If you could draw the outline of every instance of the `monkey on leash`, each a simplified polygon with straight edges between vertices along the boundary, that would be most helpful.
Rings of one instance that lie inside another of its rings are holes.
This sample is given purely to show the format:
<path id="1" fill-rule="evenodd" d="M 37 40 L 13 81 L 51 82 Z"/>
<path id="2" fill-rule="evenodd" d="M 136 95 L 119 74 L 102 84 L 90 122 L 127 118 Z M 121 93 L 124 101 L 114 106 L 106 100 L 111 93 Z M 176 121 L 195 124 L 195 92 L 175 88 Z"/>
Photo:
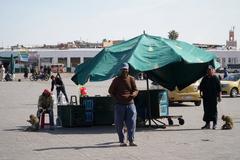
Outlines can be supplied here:
<path id="1" fill-rule="evenodd" d="M 231 117 L 229 116 L 222 115 L 222 120 L 226 123 L 222 126 L 222 130 L 228 130 L 233 128 L 233 122 Z"/>

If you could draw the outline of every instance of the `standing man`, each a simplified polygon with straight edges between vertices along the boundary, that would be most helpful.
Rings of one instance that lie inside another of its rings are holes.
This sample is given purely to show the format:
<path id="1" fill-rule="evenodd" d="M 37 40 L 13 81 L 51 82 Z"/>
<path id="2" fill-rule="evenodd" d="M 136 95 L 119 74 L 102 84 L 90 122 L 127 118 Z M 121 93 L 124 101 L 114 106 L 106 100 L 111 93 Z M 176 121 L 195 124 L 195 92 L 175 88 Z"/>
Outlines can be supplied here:
<path id="1" fill-rule="evenodd" d="M 212 129 L 216 129 L 217 121 L 217 114 L 218 116 L 217 107 L 217 102 L 220 102 L 221 100 L 221 87 L 220 82 L 216 75 L 215 76 L 215 71 L 213 67 L 210 65 L 209 64 L 207 71 L 207 75 L 203 77 L 202 81 L 201 81 L 199 89 L 200 89 L 200 94 L 203 99 L 203 104 L 204 112 L 203 121 L 207 122 L 206 123 L 201 129 L 210 129 L 210 121 L 213 121 L 213 124 Z"/>
<path id="2" fill-rule="evenodd" d="M 130 147 L 131 146 L 138 146 L 132 141 L 134 141 L 134 137 L 136 126 L 136 120 L 137 114 L 135 105 L 133 99 L 137 96 L 138 92 L 135 82 L 135 81 L 134 77 L 130 76 L 129 75 L 129 65 L 126 63 L 124 63 L 121 69 L 121 74 L 113 80 L 110 86 L 108 91 L 113 98 L 114 98 L 116 102 L 115 107 L 115 121 L 116 129 L 118 134 L 120 145 L 121 146 L 127 146 L 127 144 L 123 142 L 125 138 L 124 135 L 124 131 L 123 127 L 125 122 L 127 129 L 127 134 Z"/>
<path id="3" fill-rule="evenodd" d="M 59 73 L 55 76 L 57 77 L 54 77 L 52 74 L 51 79 L 52 79 L 51 86 L 51 92 L 52 92 L 54 88 L 54 84 L 56 86 L 57 96 L 57 100 L 59 97 L 60 91 L 63 93 L 68 104 L 69 102 L 65 89 L 65 87 Z"/>

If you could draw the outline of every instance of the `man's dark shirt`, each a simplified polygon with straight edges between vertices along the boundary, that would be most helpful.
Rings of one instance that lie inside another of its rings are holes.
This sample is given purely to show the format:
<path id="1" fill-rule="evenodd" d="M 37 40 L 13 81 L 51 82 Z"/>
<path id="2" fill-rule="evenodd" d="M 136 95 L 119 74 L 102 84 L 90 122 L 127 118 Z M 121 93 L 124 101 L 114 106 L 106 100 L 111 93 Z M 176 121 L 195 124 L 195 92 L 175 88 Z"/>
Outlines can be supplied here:
<path id="1" fill-rule="evenodd" d="M 137 96 L 138 92 L 138 90 L 136 86 L 134 78 L 131 76 L 126 77 L 128 78 L 123 78 L 120 76 L 121 77 L 116 77 L 112 82 L 109 88 L 109 93 L 115 98 L 116 102 L 116 103 L 121 104 L 130 104 L 134 103 L 133 99 Z"/>
<path id="2" fill-rule="evenodd" d="M 61 79 L 62 78 L 56 77 L 55 80 L 52 80 L 51 85 L 51 91 L 53 91 L 54 87 L 55 84 L 57 88 L 59 87 L 63 87 L 63 83 Z"/>
<path id="3" fill-rule="evenodd" d="M 212 77 L 205 76 L 202 80 L 200 84 L 200 91 L 202 92 L 204 100 L 205 99 L 212 99 L 217 100 L 217 97 L 221 95 L 218 94 L 221 92 L 221 85 L 219 79 L 218 80 L 217 76 L 210 76 Z"/>

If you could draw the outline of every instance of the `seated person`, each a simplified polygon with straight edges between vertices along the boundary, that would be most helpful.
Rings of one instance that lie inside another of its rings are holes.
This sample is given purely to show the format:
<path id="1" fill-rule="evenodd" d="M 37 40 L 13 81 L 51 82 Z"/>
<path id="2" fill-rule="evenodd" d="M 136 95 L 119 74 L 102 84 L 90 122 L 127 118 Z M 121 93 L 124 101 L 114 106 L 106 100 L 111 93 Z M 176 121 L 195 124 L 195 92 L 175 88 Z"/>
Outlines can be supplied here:
<path id="1" fill-rule="evenodd" d="M 49 90 L 45 89 L 42 94 L 42 95 L 39 96 L 38 105 L 37 117 L 40 119 L 41 113 L 49 113 L 49 119 L 50 125 L 50 129 L 54 129 L 54 119 L 53 114 L 54 116 L 53 111 L 53 99 Z"/>
<path id="2" fill-rule="evenodd" d="M 39 130 L 39 120 L 35 115 L 31 114 L 29 117 L 29 120 L 26 121 L 28 122 L 32 125 L 30 126 L 24 130 L 27 131 L 35 131 Z"/>

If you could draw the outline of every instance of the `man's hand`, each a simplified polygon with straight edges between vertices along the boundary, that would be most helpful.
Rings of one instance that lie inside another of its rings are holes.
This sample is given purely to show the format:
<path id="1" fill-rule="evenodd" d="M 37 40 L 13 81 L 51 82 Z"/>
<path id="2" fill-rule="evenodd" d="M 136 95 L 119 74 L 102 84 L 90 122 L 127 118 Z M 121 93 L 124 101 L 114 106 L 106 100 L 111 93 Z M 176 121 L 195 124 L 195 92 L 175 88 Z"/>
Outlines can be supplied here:
<path id="1" fill-rule="evenodd" d="M 217 100 L 219 102 L 221 102 L 221 97 L 218 97 Z"/>
<path id="2" fill-rule="evenodd" d="M 201 90 L 200 93 L 200 97 L 203 98 L 203 95 Z"/>
<path id="3" fill-rule="evenodd" d="M 135 98 L 134 97 L 134 96 L 131 94 L 128 98 L 129 102 L 130 101 Z"/>

